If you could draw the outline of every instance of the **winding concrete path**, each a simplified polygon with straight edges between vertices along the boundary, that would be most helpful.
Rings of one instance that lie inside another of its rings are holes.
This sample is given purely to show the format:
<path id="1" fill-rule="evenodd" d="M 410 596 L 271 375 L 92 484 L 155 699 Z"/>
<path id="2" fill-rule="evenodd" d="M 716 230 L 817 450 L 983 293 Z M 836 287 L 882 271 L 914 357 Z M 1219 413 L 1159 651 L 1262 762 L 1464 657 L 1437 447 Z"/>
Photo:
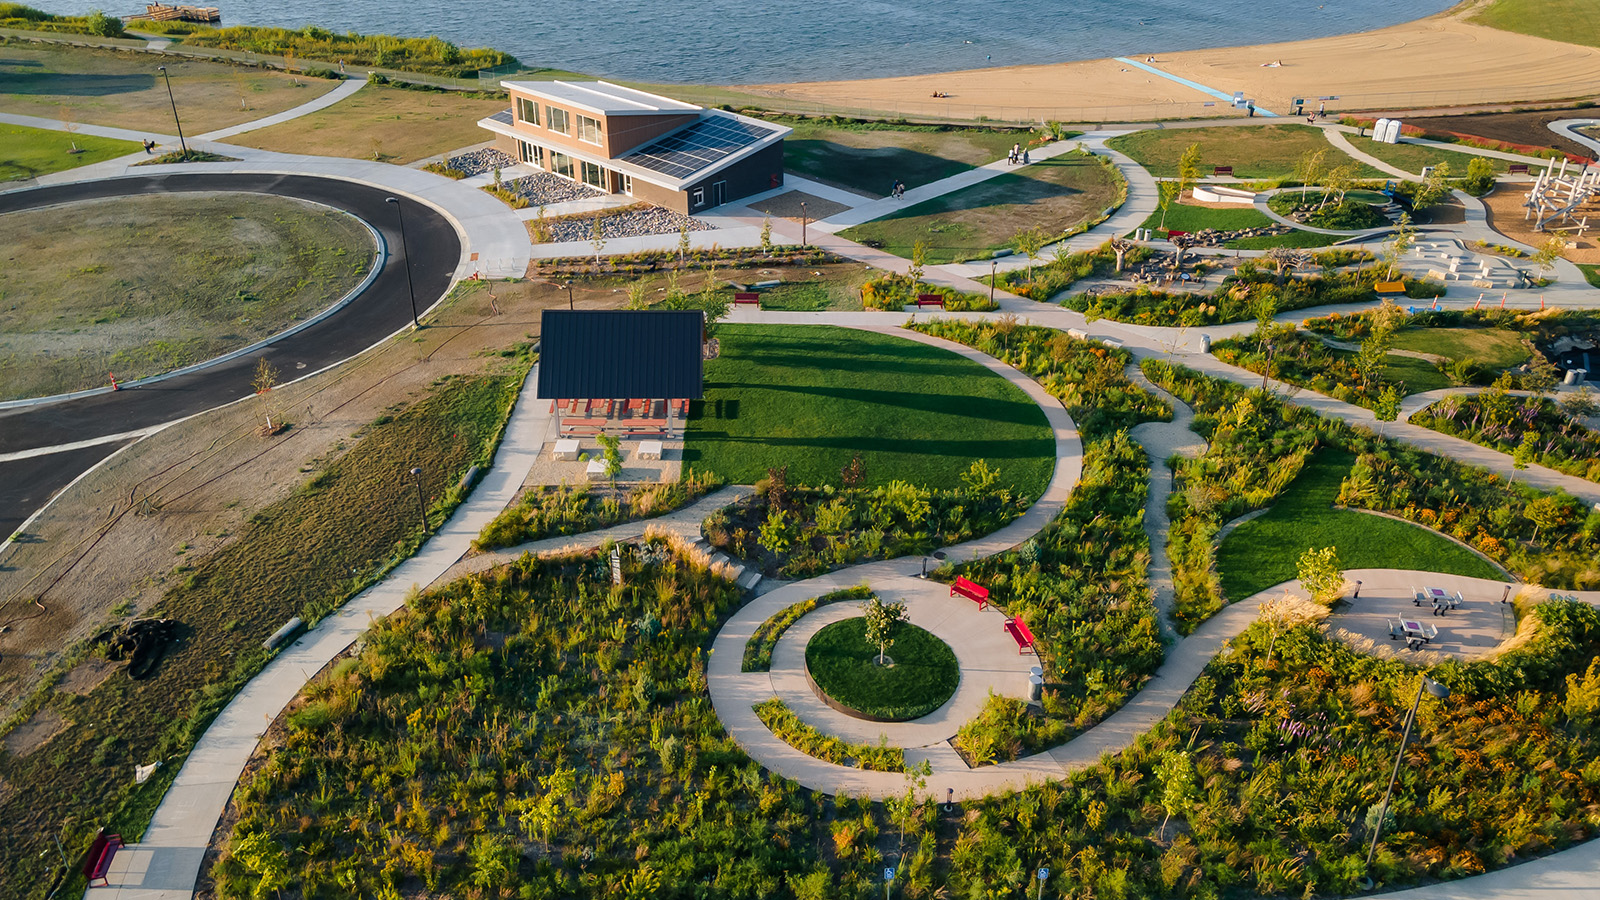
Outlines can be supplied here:
<path id="1" fill-rule="evenodd" d="M 1178 639 L 1173 617 L 1175 590 L 1172 578 L 1172 566 L 1168 551 L 1170 524 L 1167 504 L 1174 487 L 1175 474 L 1167 461 L 1175 456 L 1195 458 L 1205 453 L 1208 445 L 1192 428 L 1195 416 L 1189 406 L 1148 379 L 1135 362 L 1129 365 L 1125 374 L 1136 385 L 1162 399 L 1173 413 L 1171 421 L 1142 423 L 1130 430 L 1130 436 L 1144 448 L 1149 459 L 1149 486 L 1146 499 L 1144 525 L 1150 544 L 1149 582 L 1163 639 L 1170 642 Z"/>

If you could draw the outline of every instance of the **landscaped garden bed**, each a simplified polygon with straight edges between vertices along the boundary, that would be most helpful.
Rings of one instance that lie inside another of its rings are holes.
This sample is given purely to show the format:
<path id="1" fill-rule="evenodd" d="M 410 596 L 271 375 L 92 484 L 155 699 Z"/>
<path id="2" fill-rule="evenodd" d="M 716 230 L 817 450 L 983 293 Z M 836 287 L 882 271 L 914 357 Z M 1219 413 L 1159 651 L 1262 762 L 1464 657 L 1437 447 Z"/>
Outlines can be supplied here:
<path id="1" fill-rule="evenodd" d="M 999 308 L 999 304 L 986 295 L 961 291 L 952 287 L 915 282 L 908 276 L 891 273 L 886 273 L 866 281 L 861 287 L 862 304 L 865 308 L 899 312 L 916 303 L 921 296 L 932 295 L 941 298 L 944 311 L 992 311 Z"/>
<path id="2" fill-rule="evenodd" d="M 781 245 L 770 252 L 757 248 L 727 248 L 643 251 L 605 256 L 597 266 L 594 255 L 550 258 L 536 261 L 538 275 L 547 276 L 635 275 L 661 271 L 719 269 L 744 269 L 766 267 L 801 267 L 840 263 L 842 258 L 815 247 L 805 248 Z"/>
<path id="3" fill-rule="evenodd" d="M 769 671 L 772 653 L 778 641 L 789 627 L 806 614 L 829 604 L 846 600 L 866 600 L 871 594 L 871 590 L 865 584 L 854 587 L 838 590 L 791 605 L 768 618 L 755 631 L 747 643 L 744 653 L 741 670 L 745 672 Z"/>
<path id="4" fill-rule="evenodd" d="M 721 485 L 709 474 L 689 471 L 678 481 L 642 484 L 626 490 L 597 489 L 588 485 L 539 486 L 527 491 L 485 527 L 473 544 L 475 550 L 492 550 L 559 535 L 575 535 L 628 522 L 656 517 L 690 504 Z"/>
<path id="5" fill-rule="evenodd" d="M 935 635 L 911 623 L 902 621 L 895 627 L 892 648 L 880 658 L 879 647 L 869 639 L 866 617 L 858 616 L 829 624 L 817 632 L 807 644 L 805 656 L 808 677 L 820 695 L 833 707 L 872 721 L 895 722 L 918 719 L 936 710 L 951 698 L 960 682 L 960 670 L 952 649 Z"/>
<path id="6" fill-rule="evenodd" d="M 1336 230 L 1355 231 L 1389 226 L 1393 224 L 1377 207 L 1388 199 L 1374 192 L 1331 192 L 1317 191 L 1309 193 L 1291 190 L 1277 193 L 1268 200 L 1269 207 L 1279 214 L 1311 227 Z"/>
<path id="7" fill-rule="evenodd" d="M 785 743 L 809 756 L 829 763 L 872 771 L 901 772 L 906 769 L 902 748 L 888 746 L 886 742 L 875 745 L 853 744 L 825 734 L 801 720 L 779 699 L 775 697 L 756 705 L 753 709 L 766 727 Z"/>
<path id="8" fill-rule="evenodd" d="M 1543 396 L 1513 396 L 1498 386 L 1492 386 L 1482 393 L 1470 396 L 1449 396 L 1411 415 L 1411 423 L 1471 441 L 1503 453 L 1531 457 L 1527 461 L 1595 482 L 1600 482 L 1600 434 L 1588 427 L 1562 403 Z M 1593 416 L 1593 399 L 1572 402 L 1574 408 Z"/>

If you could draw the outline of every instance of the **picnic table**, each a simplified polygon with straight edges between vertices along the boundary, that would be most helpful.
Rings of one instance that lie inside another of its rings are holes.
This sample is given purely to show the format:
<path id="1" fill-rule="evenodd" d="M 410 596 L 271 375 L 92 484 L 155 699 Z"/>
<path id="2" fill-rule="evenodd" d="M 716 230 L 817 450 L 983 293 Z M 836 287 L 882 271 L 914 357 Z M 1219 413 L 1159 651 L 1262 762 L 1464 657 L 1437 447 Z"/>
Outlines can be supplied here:
<path id="1" fill-rule="evenodd" d="M 1421 645 L 1430 643 L 1439 633 L 1436 626 L 1428 625 L 1419 621 L 1401 619 L 1397 625 L 1393 620 L 1389 620 L 1390 640 L 1405 639 L 1410 650 L 1418 650 Z"/>
<path id="2" fill-rule="evenodd" d="M 1425 586 L 1422 591 L 1413 591 L 1413 605 L 1419 607 L 1426 601 L 1430 603 L 1433 608 L 1435 615 L 1442 615 L 1446 610 L 1459 608 L 1464 599 L 1459 591 L 1452 594 L 1444 588 Z"/>

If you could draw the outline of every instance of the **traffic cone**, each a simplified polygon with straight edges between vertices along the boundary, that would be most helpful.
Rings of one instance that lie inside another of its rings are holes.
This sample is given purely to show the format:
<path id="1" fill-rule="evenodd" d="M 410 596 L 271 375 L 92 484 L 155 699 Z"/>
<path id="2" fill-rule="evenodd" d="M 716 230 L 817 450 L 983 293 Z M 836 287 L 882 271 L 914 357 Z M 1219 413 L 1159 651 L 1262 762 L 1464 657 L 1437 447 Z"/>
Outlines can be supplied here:
<path id="1" fill-rule="evenodd" d="M 120 386 L 113 372 L 109 374 L 112 391 L 120 391 Z"/>

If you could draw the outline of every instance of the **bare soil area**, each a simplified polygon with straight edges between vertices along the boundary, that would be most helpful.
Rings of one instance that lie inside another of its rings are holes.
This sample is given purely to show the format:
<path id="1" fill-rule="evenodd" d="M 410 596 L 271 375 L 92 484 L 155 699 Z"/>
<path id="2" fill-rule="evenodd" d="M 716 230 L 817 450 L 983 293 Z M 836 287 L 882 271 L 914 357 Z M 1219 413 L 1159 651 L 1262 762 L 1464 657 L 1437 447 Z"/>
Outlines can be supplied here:
<path id="1" fill-rule="evenodd" d="M 377 251 L 368 228 L 346 213 L 296 199 L 255 194 L 197 193 L 109 198 L 0 215 L 0 243 L 6 263 L 0 267 L 0 400 L 57 394 L 104 385 L 110 372 L 125 382 L 198 363 L 270 336 L 329 306 L 363 280 Z"/>
<path id="2" fill-rule="evenodd" d="M 1556 229 L 1541 233 L 1532 230 L 1532 222 L 1524 218 L 1527 211 L 1523 205 L 1526 193 L 1526 187 L 1503 185 L 1483 198 L 1490 227 L 1509 238 L 1536 248 L 1552 237 Z M 1562 253 L 1570 261 L 1583 264 L 1600 264 L 1600 241 L 1592 225 L 1590 230 L 1581 238 L 1575 236 L 1575 229 L 1569 229 L 1568 241 L 1579 246 Z M 1600 221 L 1600 199 L 1590 203 L 1587 212 L 1579 212 L 1579 218 L 1586 214 L 1592 223 Z M 1524 259 L 1522 267 L 1529 267 Z"/>
<path id="3" fill-rule="evenodd" d="M 1549 130 L 1547 125 L 1556 120 L 1593 117 L 1600 114 L 1595 107 L 1569 107 L 1560 108 L 1445 116 L 1409 118 L 1403 120 L 1406 125 L 1419 127 L 1429 132 L 1467 136 L 1533 148 L 1550 148 L 1592 159 L 1595 155 L 1591 149 Z"/>
<path id="4" fill-rule="evenodd" d="M 803 215 L 812 223 L 852 208 L 845 205 L 800 191 L 795 190 L 750 204 L 754 209 L 777 217 L 800 221 Z"/>
<path id="5" fill-rule="evenodd" d="M 69 722 L 54 709 L 42 709 L 23 724 L 15 728 L 5 736 L 4 741 L 0 743 L 6 754 L 17 757 L 25 757 L 41 748 L 68 726 Z"/>

